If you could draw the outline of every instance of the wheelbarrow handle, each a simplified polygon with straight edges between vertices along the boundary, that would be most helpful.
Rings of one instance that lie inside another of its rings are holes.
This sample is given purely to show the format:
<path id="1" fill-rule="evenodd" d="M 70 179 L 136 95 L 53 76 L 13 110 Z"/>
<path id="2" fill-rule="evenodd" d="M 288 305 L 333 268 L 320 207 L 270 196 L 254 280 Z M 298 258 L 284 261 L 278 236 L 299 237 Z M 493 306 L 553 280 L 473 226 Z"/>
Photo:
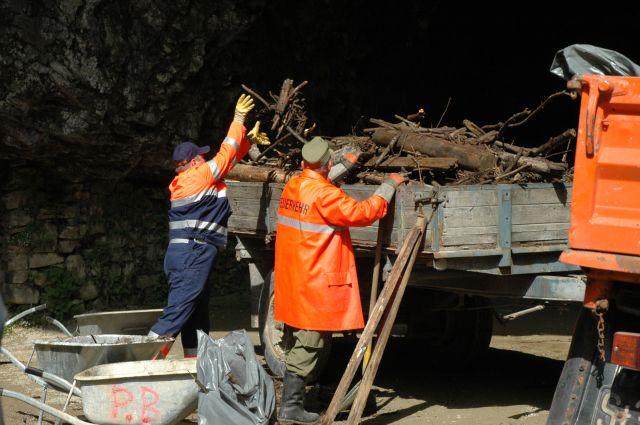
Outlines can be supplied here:
<path id="1" fill-rule="evenodd" d="M 46 304 L 42 304 L 31 308 L 24 311 L 16 315 L 9 319 L 5 322 L 4 326 L 7 327 L 26 316 L 39 311 L 47 309 L 46 308 Z"/>
<path id="2" fill-rule="evenodd" d="M 70 337 L 74 336 L 62 323 L 55 319 L 49 316 L 46 316 L 45 318 L 47 322 L 57 327 L 61 332 Z"/>
<path id="3" fill-rule="evenodd" d="M 49 406 L 23 394 L 5 389 L 0 388 L 0 396 L 16 399 L 43 411 L 57 418 L 59 418 L 73 425 L 95 425 L 91 423 L 83 421 L 75 417 Z"/>
<path id="4" fill-rule="evenodd" d="M 30 366 L 27 367 L 26 366 L 24 371 L 27 375 L 28 374 L 39 377 L 43 377 L 43 376 L 45 372 L 41 369 Z"/>
<path id="5" fill-rule="evenodd" d="M 35 376 L 41 378 L 45 381 L 57 386 L 67 391 L 73 391 L 73 394 L 81 398 L 81 390 L 73 385 L 65 379 L 53 374 L 34 367 L 29 366 L 24 368 L 24 372 L 29 375 Z"/>

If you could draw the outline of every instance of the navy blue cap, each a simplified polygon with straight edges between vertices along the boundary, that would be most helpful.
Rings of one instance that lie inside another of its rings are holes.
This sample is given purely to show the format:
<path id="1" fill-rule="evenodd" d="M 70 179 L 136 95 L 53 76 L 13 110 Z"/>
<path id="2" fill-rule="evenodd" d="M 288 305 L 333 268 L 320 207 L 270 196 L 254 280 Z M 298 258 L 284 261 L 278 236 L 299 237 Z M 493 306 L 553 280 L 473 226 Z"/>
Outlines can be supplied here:
<path id="1" fill-rule="evenodd" d="M 180 144 L 174 149 L 173 154 L 173 160 L 177 162 L 190 161 L 198 155 L 201 155 L 209 152 L 211 147 L 207 146 L 200 147 L 195 144 L 191 142 L 185 142 Z"/>

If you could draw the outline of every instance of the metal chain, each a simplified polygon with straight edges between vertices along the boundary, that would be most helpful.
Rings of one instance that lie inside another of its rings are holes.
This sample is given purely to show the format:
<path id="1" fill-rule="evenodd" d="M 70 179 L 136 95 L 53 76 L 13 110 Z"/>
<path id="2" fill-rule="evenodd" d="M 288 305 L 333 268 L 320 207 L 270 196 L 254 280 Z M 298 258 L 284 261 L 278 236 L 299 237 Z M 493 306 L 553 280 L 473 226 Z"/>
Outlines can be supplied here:
<path id="1" fill-rule="evenodd" d="M 605 324 L 604 315 L 608 310 L 609 304 L 607 299 L 597 300 L 595 309 L 594 314 L 597 318 L 597 331 L 598 335 L 597 348 L 599 353 L 599 357 L 603 364 L 606 360 L 605 349 Z"/>
<path id="2" fill-rule="evenodd" d="M 598 318 L 597 327 L 598 337 L 597 348 L 599 352 L 600 361 L 605 362 L 604 338 L 605 338 L 604 333 L 605 328 L 604 313 L 600 312 L 596 312 L 597 320 Z"/>

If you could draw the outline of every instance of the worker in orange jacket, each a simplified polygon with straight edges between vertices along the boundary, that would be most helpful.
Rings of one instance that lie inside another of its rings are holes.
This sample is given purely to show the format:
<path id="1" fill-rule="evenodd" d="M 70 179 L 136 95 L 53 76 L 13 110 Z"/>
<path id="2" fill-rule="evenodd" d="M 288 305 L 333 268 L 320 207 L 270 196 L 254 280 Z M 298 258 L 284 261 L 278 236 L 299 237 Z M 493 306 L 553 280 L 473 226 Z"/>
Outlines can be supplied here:
<path id="1" fill-rule="evenodd" d="M 396 174 L 390 175 L 370 198 L 358 202 L 347 195 L 327 178 L 332 167 L 332 153 L 326 141 L 317 136 L 302 148 L 303 172 L 289 181 L 284 188 L 279 204 L 275 252 L 275 319 L 285 323 L 284 338 L 286 361 L 282 399 L 278 420 L 285 423 L 311 424 L 318 421 L 320 415 L 304 410 L 305 383 L 318 375 L 329 353 L 332 333 L 363 328 L 364 323 L 354 257 L 349 230 L 351 226 L 368 226 L 386 214 L 387 206 L 403 178 Z"/>
<path id="2" fill-rule="evenodd" d="M 259 121 L 247 136 L 244 125 L 245 117 L 255 106 L 251 96 L 241 95 L 237 103 L 233 120 L 219 150 L 211 160 L 205 160 L 204 155 L 210 151 L 209 146 L 200 147 L 190 142 L 181 143 L 173 151 L 176 175 L 169 186 L 171 205 L 169 212 L 169 242 L 164 261 L 164 268 L 169 284 L 168 302 L 162 314 L 149 333 L 153 337 L 174 337 L 180 333 L 185 357 L 195 357 L 197 352 L 197 329 L 209 333 L 208 278 L 217 253 L 225 247 L 227 242 L 227 222 L 231 212 L 223 178 L 248 152 L 252 143 L 269 144 L 266 134 L 259 132 Z M 169 343 L 160 352 L 165 357 L 171 347 Z"/>

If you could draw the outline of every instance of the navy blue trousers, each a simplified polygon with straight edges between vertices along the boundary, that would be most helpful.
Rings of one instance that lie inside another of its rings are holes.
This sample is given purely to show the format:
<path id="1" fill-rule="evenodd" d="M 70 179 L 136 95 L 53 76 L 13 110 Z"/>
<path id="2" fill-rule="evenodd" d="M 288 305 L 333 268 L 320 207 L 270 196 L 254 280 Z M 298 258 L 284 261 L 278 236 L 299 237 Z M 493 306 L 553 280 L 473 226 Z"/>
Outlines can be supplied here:
<path id="1" fill-rule="evenodd" d="M 189 243 L 175 243 L 169 244 L 164 261 L 164 269 L 168 279 L 169 287 L 168 301 L 163 313 L 151 330 L 161 336 L 177 336 L 180 332 L 182 339 L 182 345 L 186 353 L 195 354 L 197 347 L 197 339 L 196 330 L 200 329 L 206 333 L 210 330 L 208 301 L 209 295 L 208 278 L 218 251 L 217 247 L 211 244 L 189 240 Z"/>

